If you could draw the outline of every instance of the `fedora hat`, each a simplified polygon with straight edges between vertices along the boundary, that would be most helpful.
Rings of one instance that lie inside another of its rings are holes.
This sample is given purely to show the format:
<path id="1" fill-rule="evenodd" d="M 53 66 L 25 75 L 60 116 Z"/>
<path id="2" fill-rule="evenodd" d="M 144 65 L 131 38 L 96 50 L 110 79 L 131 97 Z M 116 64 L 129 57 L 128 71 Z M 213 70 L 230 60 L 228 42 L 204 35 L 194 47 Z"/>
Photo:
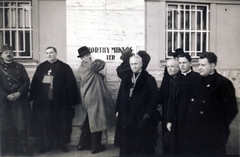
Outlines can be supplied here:
<path id="1" fill-rule="evenodd" d="M 176 48 L 174 55 L 173 56 L 174 58 L 179 57 L 177 56 L 181 54 L 184 53 L 183 48 L 178 48 L 177 50 Z"/>
<path id="2" fill-rule="evenodd" d="M 132 55 L 135 55 L 131 52 L 133 51 L 128 47 L 121 52 L 122 54 L 120 58 L 120 59 L 124 61 L 129 59 Z"/>
<path id="3" fill-rule="evenodd" d="M 91 53 L 87 47 L 85 46 L 84 46 L 78 49 L 78 51 L 79 55 L 76 57 L 80 58 L 89 53 Z"/>

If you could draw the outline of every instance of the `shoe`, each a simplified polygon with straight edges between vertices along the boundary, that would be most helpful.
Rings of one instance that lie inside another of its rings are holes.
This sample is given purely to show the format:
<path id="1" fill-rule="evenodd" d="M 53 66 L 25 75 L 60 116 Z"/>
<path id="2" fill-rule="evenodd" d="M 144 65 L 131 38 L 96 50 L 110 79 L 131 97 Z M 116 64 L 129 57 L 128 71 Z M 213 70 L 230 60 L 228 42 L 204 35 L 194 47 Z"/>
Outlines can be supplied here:
<path id="1" fill-rule="evenodd" d="M 31 153 L 30 153 L 25 145 L 22 145 L 19 151 L 17 152 L 19 153 L 23 156 L 31 156 Z"/>
<path id="2" fill-rule="evenodd" d="M 92 154 L 94 154 L 104 151 L 106 149 L 104 145 L 101 145 L 98 149 L 94 150 L 91 151 Z"/>
<path id="3" fill-rule="evenodd" d="M 39 154 L 42 154 L 47 152 L 51 150 L 53 148 L 51 147 L 43 147 L 39 150 Z"/>
<path id="4" fill-rule="evenodd" d="M 63 151 L 62 152 L 68 153 L 69 151 L 69 149 L 64 145 L 63 145 L 59 148 Z"/>
<path id="5" fill-rule="evenodd" d="M 90 146 L 82 146 L 78 145 L 77 148 L 78 151 L 87 150 L 91 150 Z"/>

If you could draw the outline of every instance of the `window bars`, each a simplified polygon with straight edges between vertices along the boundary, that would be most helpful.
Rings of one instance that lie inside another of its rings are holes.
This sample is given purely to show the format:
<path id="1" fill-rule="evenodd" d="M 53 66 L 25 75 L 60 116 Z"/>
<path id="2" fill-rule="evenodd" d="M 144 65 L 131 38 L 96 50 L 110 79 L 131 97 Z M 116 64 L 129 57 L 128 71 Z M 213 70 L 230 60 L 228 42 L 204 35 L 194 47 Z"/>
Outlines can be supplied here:
<path id="1" fill-rule="evenodd" d="M 198 58 L 199 54 L 204 51 L 209 51 L 209 32 L 210 34 L 209 25 L 209 13 L 210 15 L 209 5 L 201 4 L 193 4 L 171 3 L 167 3 L 166 26 L 166 58 L 170 58 L 174 55 L 175 49 L 179 48 L 183 48 L 184 52 L 186 52 L 190 54 L 192 58 Z"/>
<path id="2" fill-rule="evenodd" d="M 11 45 L 14 49 L 15 58 L 32 58 L 32 34 L 31 13 L 31 1 L 1 1 L 0 4 L 0 46 L 1 48 L 3 44 L 7 44 Z"/>

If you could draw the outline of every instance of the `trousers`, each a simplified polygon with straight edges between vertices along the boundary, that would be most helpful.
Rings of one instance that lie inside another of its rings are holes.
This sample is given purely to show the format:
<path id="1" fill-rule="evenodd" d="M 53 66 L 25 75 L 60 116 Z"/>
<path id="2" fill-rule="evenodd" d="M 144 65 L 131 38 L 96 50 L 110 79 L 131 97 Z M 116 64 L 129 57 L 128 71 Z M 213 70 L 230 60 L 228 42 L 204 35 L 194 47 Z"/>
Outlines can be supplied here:
<path id="1" fill-rule="evenodd" d="M 89 122 L 88 115 L 87 117 L 82 128 L 82 132 L 80 137 L 79 144 L 77 145 L 84 147 L 91 147 L 92 150 L 96 150 L 100 148 L 101 145 L 102 131 L 96 132 L 91 133 L 90 131 Z"/>

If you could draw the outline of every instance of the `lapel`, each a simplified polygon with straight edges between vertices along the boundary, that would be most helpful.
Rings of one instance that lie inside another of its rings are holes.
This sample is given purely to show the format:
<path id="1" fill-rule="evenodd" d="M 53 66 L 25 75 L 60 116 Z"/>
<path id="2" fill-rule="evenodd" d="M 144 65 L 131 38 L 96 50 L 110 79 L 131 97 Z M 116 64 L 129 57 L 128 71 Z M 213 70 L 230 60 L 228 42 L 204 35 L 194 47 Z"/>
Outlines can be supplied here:
<path id="1" fill-rule="evenodd" d="M 215 70 L 214 74 L 210 75 L 211 76 L 203 77 L 201 75 L 201 78 L 199 82 L 201 83 L 196 85 L 198 86 L 194 87 L 198 89 L 200 90 L 196 90 L 195 94 L 193 94 L 193 98 L 194 97 L 208 90 L 214 90 L 214 86 L 216 79 L 217 75 L 218 75 L 216 71 Z"/>

